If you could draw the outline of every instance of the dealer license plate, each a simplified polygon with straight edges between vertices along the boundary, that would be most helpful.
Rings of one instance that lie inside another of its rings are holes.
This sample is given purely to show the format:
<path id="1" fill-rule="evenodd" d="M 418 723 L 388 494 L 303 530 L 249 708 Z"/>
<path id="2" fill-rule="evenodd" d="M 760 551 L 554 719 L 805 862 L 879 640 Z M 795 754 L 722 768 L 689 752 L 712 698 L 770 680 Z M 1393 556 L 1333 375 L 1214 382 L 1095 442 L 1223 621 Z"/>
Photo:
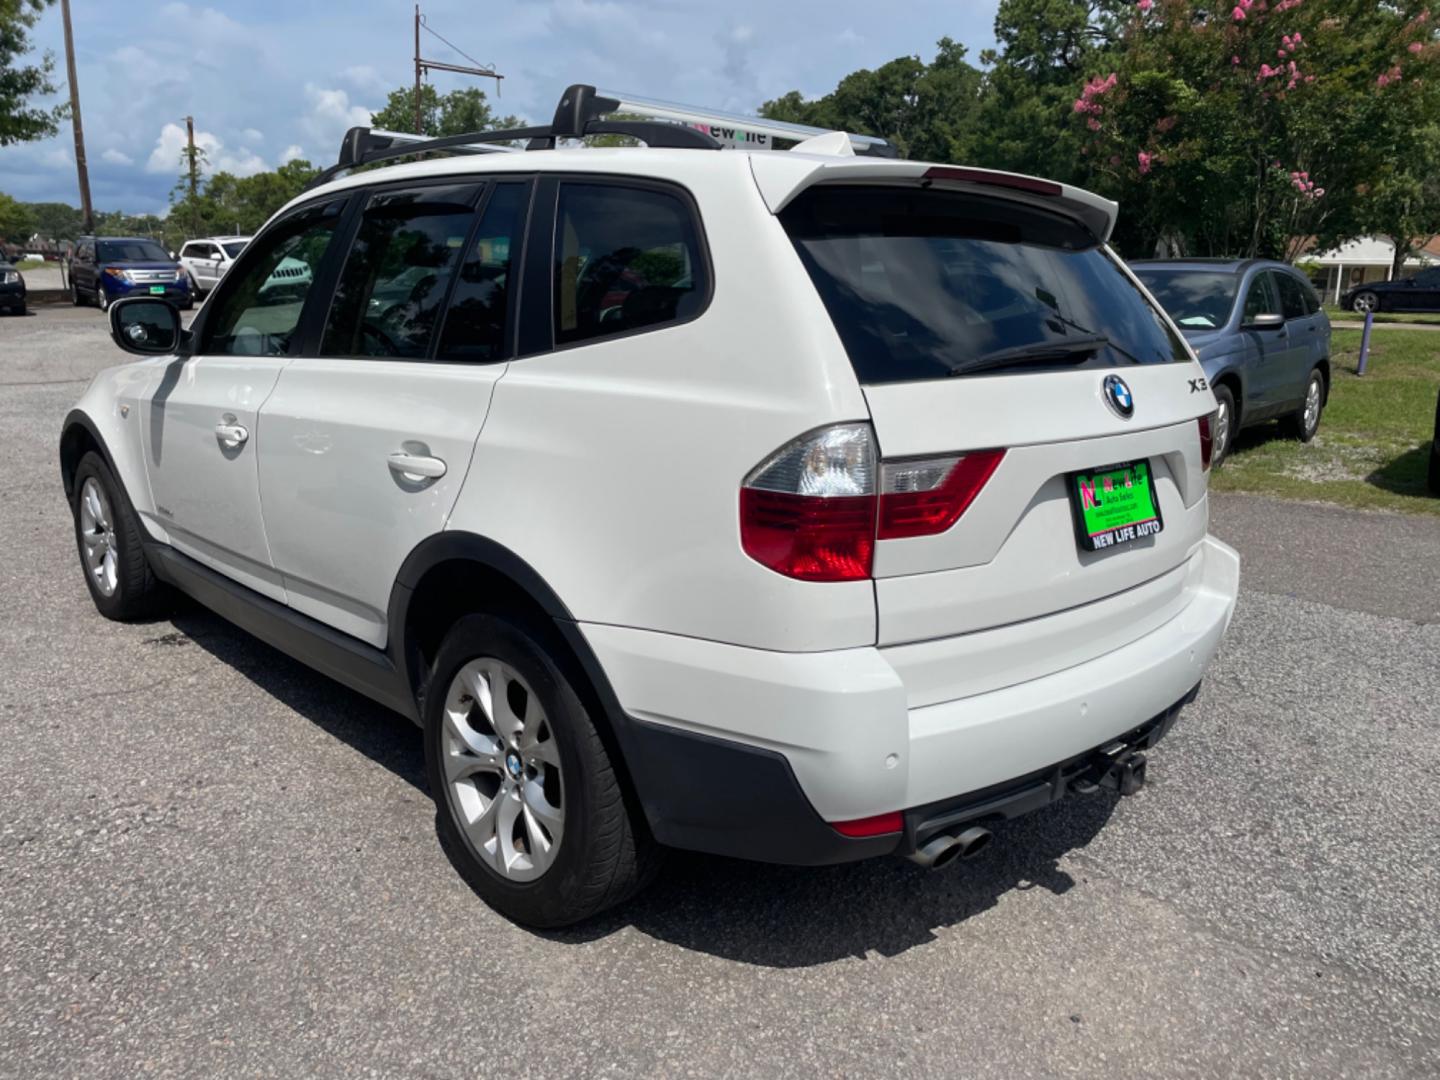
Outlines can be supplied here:
<path id="1" fill-rule="evenodd" d="M 1071 474 L 1067 477 L 1078 546 L 1085 551 L 1105 550 L 1158 534 L 1164 528 L 1149 461 L 1141 460 Z"/>

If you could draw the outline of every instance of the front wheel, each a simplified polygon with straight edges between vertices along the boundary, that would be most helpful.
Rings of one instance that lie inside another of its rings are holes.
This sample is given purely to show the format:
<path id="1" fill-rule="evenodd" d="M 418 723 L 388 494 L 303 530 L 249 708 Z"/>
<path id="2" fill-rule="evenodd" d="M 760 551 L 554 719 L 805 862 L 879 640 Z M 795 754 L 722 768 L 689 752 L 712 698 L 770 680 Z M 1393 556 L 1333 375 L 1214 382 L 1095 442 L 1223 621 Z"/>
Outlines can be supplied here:
<path id="1" fill-rule="evenodd" d="M 86 583 L 97 610 L 108 619 L 126 621 L 147 617 L 162 608 L 166 589 L 152 574 L 144 555 L 141 526 L 120 485 L 103 458 L 92 450 L 81 459 L 75 475 L 72 503 L 77 546 Z"/>
<path id="2" fill-rule="evenodd" d="M 1380 310 L 1379 298 L 1377 294 L 1366 290 L 1354 297 L 1351 304 L 1352 310 L 1358 313 L 1365 313 Z"/>
<path id="3" fill-rule="evenodd" d="M 644 882 L 654 861 L 653 840 L 630 816 L 621 782 L 598 731 L 560 662 L 543 643 L 547 638 L 518 621 L 491 615 L 470 615 L 456 622 L 441 644 L 423 702 L 426 760 L 441 840 L 463 877 L 488 905 L 516 922 L 544 929 L 574 924 L 628 898 Z"/>
<path id="4" fill-rule="evenodd" d="M 1318 429 L 1325 402 L 1325 379 L 1323 374 L 1318 368 L 1311 371 L 1303 403 L 1297 411 L 1282 422 L 1290 435 L 1302 442 L 1307 443 L 1313 439 Z"/>
<path id="5" fill-rule="evenodd" d="M 103 285 L 97 287 L 96 298 L 97 305 L 103 313 L 108 311 L 111 301 Z"/>

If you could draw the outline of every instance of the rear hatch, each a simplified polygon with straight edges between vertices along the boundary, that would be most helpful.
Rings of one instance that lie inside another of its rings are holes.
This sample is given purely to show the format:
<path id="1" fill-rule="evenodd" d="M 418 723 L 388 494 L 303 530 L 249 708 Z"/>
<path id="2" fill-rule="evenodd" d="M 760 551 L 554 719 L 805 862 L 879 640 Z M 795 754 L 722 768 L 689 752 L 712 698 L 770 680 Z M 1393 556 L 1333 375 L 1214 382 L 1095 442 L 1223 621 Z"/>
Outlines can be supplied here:
<path id="1" fill-rule="evenodd" d="M 779 215 L 823 301 L 864 390 L 880 452 L 883 491 L 920 492 L 969 485 L 958 520 L 937 529 L 919 517 L 885 526 L 884 498 L 873 566 L 881 646 L 923 641 L 1014 624 L 1081 607 L 1170 576 L 1179 590 L 1186 562 L 1207 531 L 1201 420 L 1215 405 L 1181 339 L 1082 217 L 1044 207 L 1031 193 L 1019 199 L 960 185 L 908 180 L 902 183 L 818 183 L 797 193 Z"/>

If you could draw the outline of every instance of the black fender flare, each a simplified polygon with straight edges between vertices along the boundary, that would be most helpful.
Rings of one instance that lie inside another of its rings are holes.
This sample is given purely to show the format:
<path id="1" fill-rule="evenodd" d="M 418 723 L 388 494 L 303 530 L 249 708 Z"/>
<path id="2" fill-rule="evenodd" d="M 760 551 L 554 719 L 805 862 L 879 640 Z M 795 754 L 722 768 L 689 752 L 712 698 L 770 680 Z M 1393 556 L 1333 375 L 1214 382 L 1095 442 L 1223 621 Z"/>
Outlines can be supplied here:
<path id="1" fill-rule="evenodd" d="M 406 629 L 413 592 L 428 571 L 444 562 L 461 561 L 474 563 L 508 578 L 548 615 L 582 669 L 618 737 L 628 720 L 608 679 L 569 609 L 541 574 L 512 550 L 483 535 L 461 530 L 450 530 L 429 537 L 413 549 L 401 566 L 391 592 L 387 615 L 391 659 L 411 686 L 420 687 L 419 673 L 412 669 L 414 658 L 406 640 Z"/>

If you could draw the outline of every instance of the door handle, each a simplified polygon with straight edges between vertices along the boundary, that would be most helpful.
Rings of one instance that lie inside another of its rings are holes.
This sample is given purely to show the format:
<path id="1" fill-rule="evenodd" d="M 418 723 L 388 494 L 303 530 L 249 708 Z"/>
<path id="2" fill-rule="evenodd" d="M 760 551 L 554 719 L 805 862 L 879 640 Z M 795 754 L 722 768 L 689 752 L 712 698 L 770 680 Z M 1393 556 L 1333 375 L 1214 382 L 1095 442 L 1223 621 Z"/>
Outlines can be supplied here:
<path id="1" fill-rule="evenodd" d="M 237 423 L 237 418 L 232 414 L 226 413 L 214 429 L 218 442 L 226 449 L 236 449 L 247 441 L 249 435 L 248 431 L 244 426 Z"/>
<path id="2" fill-rule="evenodd" d="M 447 469 L 446 462 L 438 457 L 415 455 L 402 451 L 397 451 L 388 456 L 387 462 L 391 471 L 412 482 L 419 482 L 426 479 L 435 479 L 445 476 Z"/>

